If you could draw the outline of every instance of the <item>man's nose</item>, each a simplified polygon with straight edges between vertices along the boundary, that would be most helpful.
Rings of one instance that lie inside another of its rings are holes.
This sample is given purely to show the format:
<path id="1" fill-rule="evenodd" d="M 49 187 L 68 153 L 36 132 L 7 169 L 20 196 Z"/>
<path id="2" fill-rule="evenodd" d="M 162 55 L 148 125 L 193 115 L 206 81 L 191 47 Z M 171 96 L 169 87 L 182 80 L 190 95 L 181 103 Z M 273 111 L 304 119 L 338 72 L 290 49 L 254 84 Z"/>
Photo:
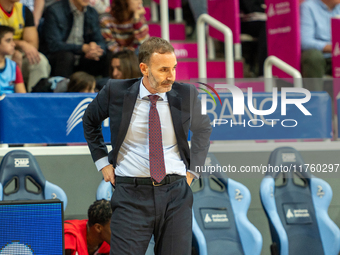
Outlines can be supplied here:
<path id="1" fill-rule="evenodd" d="M 170 69 L 169 74 L 167 78 L 169 80 L 174 80 L 176 76 L 176 70 L 171 70 Z"/>
<path id="2" fill-rule="evenodd" d="M 113 71 L 113 77 L 115 78 L 117 76 L 118 72 L 117 68 L 114 68 Z"/>

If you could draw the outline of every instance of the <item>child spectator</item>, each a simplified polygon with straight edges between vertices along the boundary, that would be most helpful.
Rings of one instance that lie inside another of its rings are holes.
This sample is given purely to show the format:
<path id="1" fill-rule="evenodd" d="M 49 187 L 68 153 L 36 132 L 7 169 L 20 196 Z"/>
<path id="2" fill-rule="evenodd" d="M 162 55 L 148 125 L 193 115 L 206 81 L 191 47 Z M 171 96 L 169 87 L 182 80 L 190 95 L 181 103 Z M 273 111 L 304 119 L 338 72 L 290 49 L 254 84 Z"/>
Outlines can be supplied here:
<path id="1" fill-rule="evenodd" d="M 94 91 L 96 84 L 95 78 L 91 75 L 86 73 L 86 72 L 79 71 L 71 75 L 70 80 L 67 86 L 67 92 L 78 92 L 89 93 L 93 93 L 96 91 Z"/>
<path id="2" fill-rule="evenodd" d="M 78 71 L 71 75 L 70 79 L 66 78 L 58 82 L 56 87 L 53 92 L 75 92 L 90 93 L 94 93 L 95 91 L 96 82 L 94 76 L 82 71 Z"/>
<path id="3" fill-rule="evenodd" d="M 149 30 L 148 26 L 144 17 L 145 10 L 142 4 L 142 0 L 113 0 L 111 6 L 111 13 L 106 13 L 101 16 L 100 20 L 101 30 L 102 34 L 106 41 L 107 46 L 110 51 L 115 53 L 126 49 L 133 50 L 137 49 L 149 36 Z"/>
<path id="4" fill-rule="evenodd" d="M 23 77 L 26 83 L 28 92 L 30 92 L 32 87 L 41 79 L 49 77 L 50 71 L 50 66 L 48 61 L 45 56 L 38 51 L 38 47 L 39 41 L 37 29 L 35 26 L 32 12 L 25 6 L 17 0 L 0 0 L 0 24 L 9 26 L 14 28 L 14 36 L 13 36 L 16 46 L 15 56 L 12 56 L 12 60 L 16 62 L 22 70 Z"/>
<path id="5" fill-rule="evenodd" d="M 13 38 L 14 30 L 12 27 L 0 25 L 0 95 L 4 93 L 26 93 L 26 89 L 23 80 L 22 74 L 20 69 L 16 63 L 8 58 L 4 57 L 7 55 L 12 55 L 15 50 L 15 44 Z"/>

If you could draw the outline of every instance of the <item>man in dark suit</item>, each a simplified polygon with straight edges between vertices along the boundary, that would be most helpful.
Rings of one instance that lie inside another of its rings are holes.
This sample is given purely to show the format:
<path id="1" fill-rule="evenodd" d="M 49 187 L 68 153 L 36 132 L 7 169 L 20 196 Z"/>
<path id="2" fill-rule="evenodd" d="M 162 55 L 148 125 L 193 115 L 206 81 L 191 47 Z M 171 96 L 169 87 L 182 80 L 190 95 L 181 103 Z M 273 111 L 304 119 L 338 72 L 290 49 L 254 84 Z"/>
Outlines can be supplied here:
<path id="1" fill-rule="evenodd" d="M 192 218 L 192 207 L 193 197 L 189 186 L 193 177 L 197 178 L 199 174 L 195 172 L 196 166 L 203 166 L 210 143 L 209 139 L 212 128 L 208 116 L 201 114 L 201 105 L 196 88 L 192 85 L 174 82 L 177 62 L 173 47 L 168 41 L 153 36 L 140 46 L 139 53 L 140 68 L 143 75 L 143 79 L 117 80 L 110 80 L 88 107 L 83 118 L 85 136 L 97 169 L 101 171 L 106 181 L 117 185 L 111 201 L 113 212 L 111 220 L 111 255 L 117 254 L 144 255 L 152 234 L 155 238 L 155 253 L 165 255 L 186 255 L 191 254 Z M 106 117 L 110 117 L 110 123 L 112 151 L 108 154 L 101 130 L 101 123 Z M 189 128 L 192 133 L 190 150 L 187 141 Z"/>

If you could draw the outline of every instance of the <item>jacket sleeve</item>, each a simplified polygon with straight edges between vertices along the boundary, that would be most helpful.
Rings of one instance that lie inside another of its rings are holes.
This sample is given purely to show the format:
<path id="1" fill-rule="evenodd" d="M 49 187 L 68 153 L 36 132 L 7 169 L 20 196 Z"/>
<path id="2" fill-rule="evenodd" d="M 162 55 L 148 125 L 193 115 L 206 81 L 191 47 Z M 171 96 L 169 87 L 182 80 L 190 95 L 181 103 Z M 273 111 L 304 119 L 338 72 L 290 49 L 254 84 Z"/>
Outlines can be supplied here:
<path id="1" fill-rule="evenodd" d="M 63 23 L 58 16 L 58 9 L 53 6 L 53 5 L 46 9 L 45 19 L 43 27 L 44 38 L 46 42 L 47 46 L 49 52 L 68 51 L 70 51 L 76 54 L 81 54 L 82 52 L 82 45 L 70 44 L 67 43 L 63 41 L 62 33 L 61 29 L 68 29 L 60 25 L 63 24 Z"/>
<path id="2" fill-rule="evenodd" d="M 191 122 L 190 129 L 192 133 L 191 139 L 190 160 L 190 164 L 189 169 L 199 175 L 202 174 L 199 172 L 200 166 L 204 166 L 206 157 L 209 149 L 210 143 L 210 136 L 212 129 L 208 115 L 201 115 L 201 102 L 198 97 L 198 91 L 193 84 L 190 88 L 190 96 L 192 101 L 191 114 Z"/>
<path id="3" fill-rule="evenodd" d="M 92 157 L 93 161 L 95 162 L 100 159 L 108 155 L 107 147 L 104 142 L 102 131 L 102 121 L 109 117 L 110 85 L 110 81 L 98 94 L 94 100 L 89 104 L 84 114 L 83 119 L 84 136 L 87 141 Z"/>

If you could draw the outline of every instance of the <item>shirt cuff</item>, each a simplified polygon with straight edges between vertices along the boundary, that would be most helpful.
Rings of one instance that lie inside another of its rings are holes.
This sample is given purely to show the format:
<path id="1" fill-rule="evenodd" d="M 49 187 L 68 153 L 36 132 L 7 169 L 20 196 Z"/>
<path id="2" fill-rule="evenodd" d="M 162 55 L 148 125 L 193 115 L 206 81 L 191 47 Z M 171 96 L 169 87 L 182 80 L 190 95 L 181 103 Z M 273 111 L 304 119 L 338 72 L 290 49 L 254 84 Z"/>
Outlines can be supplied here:
<path id="1" fill-rule="evenodd" d="M 106 166 L 110 164 L 108 160 L 108 156 L 106 156 L 96 161 L 95 164 L 97 168 L 98 172 L 99 171 Z"/>
<path id="2" fill-rule="evenodd" d="M 200 177 L 201 176 L 197 173 L 190 170 L 186 170 L 194 176 L 193 179 L 199 179 Z"/>

